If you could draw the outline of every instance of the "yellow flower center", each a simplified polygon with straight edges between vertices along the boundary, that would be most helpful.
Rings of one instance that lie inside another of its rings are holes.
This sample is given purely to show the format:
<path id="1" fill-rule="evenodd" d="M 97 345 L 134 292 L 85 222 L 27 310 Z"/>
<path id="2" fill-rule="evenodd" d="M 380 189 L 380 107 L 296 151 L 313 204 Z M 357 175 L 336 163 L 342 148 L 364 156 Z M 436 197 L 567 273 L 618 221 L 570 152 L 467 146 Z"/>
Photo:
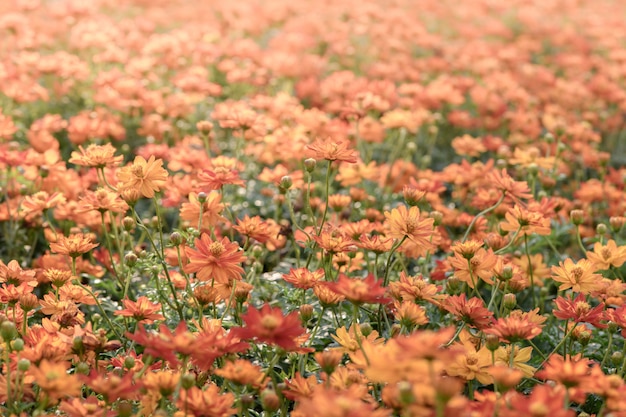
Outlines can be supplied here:
<path id="1" fill-rule="evenodd" d="M 221 255 L 224 252 L 225 248 L 221 242 L 214 242 L 209 245 L 209 252 L 210 252 L 212 256 L 217 257 Z"/>
<path id="2" fill-rule="evenodd" d="M 582 277 L 584 272 L 582 268 L 577 266 L 571 270 L 571 272 L 572 276 L 578 281 Z"/>
<path id="3" fill-rule="evenodd" d="M 274 316 L 269 315 L 263 317 L 260 322 L 263 328 L 272 331 L 270 330 L 275 330 L 280 324 L 280 319 Z"/>

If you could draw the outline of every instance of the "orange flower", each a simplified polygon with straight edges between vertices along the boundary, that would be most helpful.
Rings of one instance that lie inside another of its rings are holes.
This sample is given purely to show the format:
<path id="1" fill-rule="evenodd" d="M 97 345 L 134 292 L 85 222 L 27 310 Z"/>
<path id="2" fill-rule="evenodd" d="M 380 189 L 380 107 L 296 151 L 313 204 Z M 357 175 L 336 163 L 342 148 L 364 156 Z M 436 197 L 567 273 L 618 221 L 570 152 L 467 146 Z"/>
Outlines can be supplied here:
<path id="1" fill-rule="evenodd" d="M 139 323 L 144 323 L 148 324 L 153 322 L 156 320 L 163 320 L 164 316 L 156 312 L 161 309 L 161 303 L 152 303 L 146 296 L 140 296 L 136 302 L 128 299 L 121 300 L 125 308 L 122 310 L 117 311 L 113 314 L 128 317 L 133 317 Z"/>
<path id="2" fill-rule="evenodd" d="M 435 247 L 430 241 L 434 231 L 434 218 L 420 218 L 420 209 L 416 206 L 412 206 L 408 210 L 406 206 L 402 205 L 384 213 L 389 231 L 388 230 L 387 236 L 398 239 L 406 237 L 418 245 L 430 248 Z"/>
<path id="3" fill-rule="evenodd" d="M 76 234 L 73 234 L 67 237 L 60 234 L 55 242 L 50 243 L 50 248 L 53 253 L 57 253 L 67 255 L 73 258 L 76 258 L 98 246 L 98 243 L 93 243 L 91 236 L 80 233 Z"/>
<path id="4" fill-rule="evenodd" d="M 241 385 L 248 385 L 255 389 L 261 389 L 267 384 L 268 379 L 260 366 L 253 364 L 247 360 L 243 359 L 239 359 L 234 361 L 229 361 L 220 369 L 215 370 L 214 374 Z"/>
<path id="5" fill-rule="evenodd" d="M 117 174 L 119 181 L 119 189 L 130 189 L 138 191 L 144 197 L 149 198 L 153 198 L 155 193 L 159 191 L 166 185 L 168 174 L 166 170 L 162 167 L 163 161 L 160 159 L 156 160 L 153 154 L 147 162 L 142 156 L 137 156 L 132 164 L 124 167 L 119 170 Z"/>
<path id="6" fill-rule="evenodd" d="M 570 409 L 564 409 L 563 405 L 566 400 L 566 390 L 561 386 L 553 387 L 549 385 L 536 385 L 528 396 L 518 392 L 514 392 L 510 397 L 507 397 L 507 406 L 500 409 L 500 417 L 539 416 L 562 417 L 575 417 L 576 413 Z"/>
<path id="7" fill-rule="evenodd" d="M 385 293 L 385 289 L 382 285 L 382 280 L 376 280 L 374 275 L 370 274 L 364 279 L 352 279 L 343 274 L 339 274 L 337 282 L 329 282 L 325 284 L 336 293 L 344 297 L 349 301 L 356 304 L 369 303 L 382 303 L 386 301 L 383 297 Z"/>
<path id="8" fill-rule="evenodd" d="M 283 279 L 293 285 L 297 288 L 308 289 L 313 288 L 324 276 L 324 270 L 321 268 L 315 271 L 311 271 L 306 268 L 299 268 L 295 269 L 291 268 L 288 274 L 283 274 Z"/>
<path id="9" fill-rule="evenodd" d="M 585 295 L 581 293 L 574 299 L 561 297 L 562 296 L 557 297 L 555 301 L 557 308 L 553 310 L 553 315 L 559 319 L 568 320 L 572 320 L 578 323 L 589 323 L 599 328 L 604 328 L 607 326 L 599 322 L 605 318 L 603 313 L 605 305 L 602 303 L 593 308 L 590 305 L 585 299 Z"/>
<path id="10" fill-rule="evenodd" d="M 186 202 L 181 205 L 180 214 L 181 219 L 191 222 L 195 227 L 198 223 L 200 214 L 200 210 L 202 207 L 202 226 L 205 227 L 213 226 L 219 221 L 224 219 L 220 214 L 224 208 L 224 204 L 221 203 L 222 197 L 219 192 L 211 192 L 206 194 L 204 202 L 200 202 L 197 193 L 189 193 L 189 202 Z"/>
<path id="11" fill-rule="evenodd" d="M 617 246 L 615 241 L 611 239 L 604 245 L 599 242 L 595 242 L 593 251 L 587 251 L 587 258 L 594 263 L 596 270 L 603 270 L 608 269 L 612 266 L 619 269 L 626 261 L 626 246 Z"/>
<path id="12" fill-rule="evenodd" d="M 237 219 L 237 225 L 232 228 L 243 235 L 255 240 L 260 243 L 264 243 L 272 238 L 277 236 L 280 229 L 276 230 L 269 222 L 262 220 L 260 216 L 255 216 L 251 218 L 247 215 L 242 219 Z"/>
<path id="13" fill-rule="evenodd" d="M 540 326 L 536 322 L 531 321 L 529 317 L 524 317 L 516 315 L 511 315 L 511 316 L 500 318 L 493 323 L 491 327 L 483 330 L 486 334 L 492 334 L 496 335 L 503 341 L 511 343 L 515 343 L 522 340 L 528 340 L 533 338 L 540 334 L 542 330 Z"/>
<path id="14" fill-rule="evenodd" d="M 235 396 L 231 393 L 222 394 L 220 388 L 211 382 L 206 389 L 202 390 L 194 385 L 178 397 L 177 404 L 178 408 L 189 413 L 189 415 L 207 417 L 228 417 L 237 413 L 237 409 L 234 408 Z"/>
<path id="15" fill-rule="evenodd" d="M 584 357 L 580 354 L 573 356 L 568 355 L 566 358 L 557 354 L 553 354 L 545 365 L 544 369 L 536 373 L 537 378 L 559 382 L 568 388 L 585 385 L 588 382 L 590 382 L 592 361 Z"/>
<path id="16" fill-rule="evenodd" d="M 489 173 L 485 179 L 486 183 L 491 185 L 500 191 L 504 193 L 506 197 L 508 197 L 517 203 L 519 203 L 521 199 L 528 199 L 533 198 L 527 182 L 523 181 L 514 181 L 512 177 L 509 176 L 505 169 L 501 171 L 493 171 Z"/>
<path id="17" fill-rule="evenodd" d="M 186 273 L 196 273 L 196 278 L 201 281 L 215 280 L 222 283 L 226 283 L 230 280 L 240 280 L 244 271 L 240 264 L 247 259 L 240 250 L 239 245 L 235 242 L 231 242 L 225 237 L 220 240 L 213 241 L 208 234 L 203 234 L 200 238 L 195 240 L 195 250 L 189 247 L 185 247 L 185 251 L 189 259 L 189 263 L 183 267 Z"/>
<path id="18" fill-rule="evenodd" d="M 486 250 L 480 247 L 471 258 L 465 258 L 460 252 L 456 252 L 453 257 L 448 258 L 448 262 L 455 269 L 454 276 L 466 283 L 473 289 L 477 284 L 477 280 L 480 279 L 492 285 L 493 269 L 497 265 L 498 258 L 491 249 Z"/>
<path id="19" fill-rule="evenodd" d="M 66 202 L 66 198 L 61 194 L 57 192 L 50 195 L 46 191 L 41 191 L 29 196 L 25 197 L 21 207 L 22 216 L 23 214 L 27 220 L 32 221 L 37 216 L 41 215 L 50 209 L 58 205 L 64 204 Z"/>
<path id="20" fill-rule="evenodd" d="M 244 187 L 245 183 L 240 179 L 238 170 L 230 169 L 226 167 L 216 167 L 212 169 L 206 169 L 198 174 L 199 186 L 206 192 L 220 189 L 225 185 L 230 184 Z"/>
<path id="21" fill-rule="evenodd" d="M 488 384 L 492 383 L 492 378 L 488 371 L 492 363 L 491 353 L 484 344 L 478 351 L 475 346 L 471 341 L 466 331 L 459 334 L 460 342 L 456 345 L 460 345 L 464 348 L 465 353 L 456 356 L 453 362 L 448 364 L 446 368 L 446 373 L 451 376 L 459 376 L 468 381 L 476 379 L 483 384 Z"/>
<path id="22" fill-rule="evenodd" d="M 256 339 L 257 341 L 276 345 L 286 350 L 295 350 L 299 348 L 300 344 L 297 339 L 305 333 L 305 330 L 301 324 L 298 312 L 295 311 L 283 317 L 282 311 L 279 307 L 273 308 L 268 304 L 265 304 L 260 311 L 251 306 L 242 318 L 245 323 L 244 327 L 235 328 L 230 331 L 234 336 L 243 339 Z"/>
<path id="23" fill-rule="evenodd" d="M 467 323 L 469 326 L 477 328 L 481 330 L 489 327 L 493 319 L 493 313 L 484 307 L 484 302 L 475 296 L 467 301 L 465 293 L 459 296 L 455 295 L 447 298 L 445 303 L 442 305 L 444 309 L 454 315 L 457 320 Z"/>
<path id="24" fill-rule="evenodd" d="M 106 145 L 101 145 L 91 144 L 85 149 L 81 146 L 79 146 L 79 151 L 72 152 L 69 162 L 77 165 L 90 167 L 103 168 L 106 166 L 116 166 L 125 158 L 121 155 L 115 156 L 116 149 L 109 143 L 104 144 Z"/>
<path id="25" fill-rule="evenodd" d="M 81 391 L 82 384 L 76 374 L 68 374 L 67 371 L 68 366 L 66 362 L 51 362 L 47 360 L 42 360 L 38 366 L 32 366 L 28 372 L 34 377 L 35 382 L 47 396 L 49 402 L 55 404 L 60 398 L 79 395 Z"/>
<path id="26" fill-rule="evenodd" d="M 595 268 L 594 263 L 586 259 L 579 260 L 576 264 L 569 258 L 563 262 L 559 262 L 559 266 L 551 266 L 552 276 L 554 281 L 562 283 L 558 289 L 561 291 L 572 288 L 574 292 L 579 292 L 585 294 L 601 289 L 601 282 L 602 276 L 592 272 Z"/>
<path id="27" fill-rule="evenodd" d="M 505 214 L 506 221 L 500 224 L 500 228 L 504 231 L 516 233 L 520 236 L 535 234 L 540 235 L 551 235 L 550 220 L 544 217 L 541 213 L 524 209 L 520 205 L 516 205 Z"/>
<path id="28" fill-rule="evenodd" d="M 307 147 L 306 155 L 316 159 L 325 159 L 331 161 L 341 161 L 351 163 L 356 163 L 358 155 L 356 151 L 348 148 L 348 143 L 343 141 L 336 141 L 336 142 L 329 138 L 325 140 L 318 139 L 313 144 L 305 146 Z"/>
<path id="29" fill-rule="evenodd" d="M 98 211 L 101 213 L 108 211 L 115 213 L 123 213 L 128 210 L 128 206 L 125 201 L 122 200 L 117 193 L 104 188 L 98 188 L 95 192 L 87 191 L 81 199 L 80 205 L 76 212 Z"/>

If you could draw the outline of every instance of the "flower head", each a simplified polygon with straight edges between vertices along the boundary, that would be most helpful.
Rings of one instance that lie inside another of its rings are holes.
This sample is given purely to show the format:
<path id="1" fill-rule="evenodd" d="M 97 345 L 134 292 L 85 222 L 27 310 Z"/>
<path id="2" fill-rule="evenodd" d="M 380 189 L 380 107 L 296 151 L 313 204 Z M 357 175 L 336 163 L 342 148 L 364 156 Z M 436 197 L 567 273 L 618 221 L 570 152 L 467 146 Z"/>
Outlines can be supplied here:
<path id="1" fill-rule="evenodd" d="M 164 162 L 160 159 L 156 160 L 153 154 L 147 161 L 141 156 L 137 156 L 132 164 L 121 168 L 117 175 L 120 182 L 118 185 L 120 189 L 130 189 L 138 191 L 144 197 L 149 198 L 153 198 L 156 192 L 160 191 L 166 184 L 168 173 L 162 166 Z"/>
<path id="2" fill-rule="evenodd" d="M 240 264 L 247 258 L 240 250 L 239 245 L 235 242 L 231 242 L 225 237 L 220 240 L 213 241 L 208 234 L 203 234 L 200 238 L 195 240 L 195 249 L 188 247 L 184 248 L 189 259 L 189 263 L 183 267 L 186 273 L 196 273 L 197 280 L 204 281 L 208 281 L 214 279 L 219 282 L 225 283 L 231 280 L 240 280 L 244 271 Z"/>

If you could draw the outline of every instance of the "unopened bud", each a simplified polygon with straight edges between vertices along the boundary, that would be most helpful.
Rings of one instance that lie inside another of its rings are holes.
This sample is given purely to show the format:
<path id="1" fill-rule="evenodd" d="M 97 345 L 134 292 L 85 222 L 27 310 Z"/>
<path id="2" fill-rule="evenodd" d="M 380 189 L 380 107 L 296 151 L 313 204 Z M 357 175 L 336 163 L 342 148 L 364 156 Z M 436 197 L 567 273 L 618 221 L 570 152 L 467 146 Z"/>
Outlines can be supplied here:
<path id="1" fill-rule="evenodd" d="M 14 339 L 18 335 L 15 324 L 9 320 L 5 320 L 0 326 L 0 334 L 5 342 L 9 342 Z"/>
<path id="2" fill-rule="evenodd" d="M 122 223 L 123 227 L 125 231 L 130 231 L 134 228 L 136 223 L 134 219 L 128 216 L 123 218 Z"/>
<path id="3" fill-rule="evenodd" d="M 610 217 L 609 222 L 612 231 L 615 232 L 619 232 L 622 228 L 623 227 L 626 220 L 626 217 L 616 216 L 612 217 Z"/>
<path id="4" fill-rule="evenodd" d="M 176 247 L 180 245 L 181 244 L 183 240 L 182 235 L 178 232 L 174 232 L 170 234 L 170 243 L 174 246 Z"/>
<path id="5" fill-rule="evenodd" d="M 317 163 L 315 159 L 311 158 L 308 158 L 304 160 L 304 162 L 305 170 L 310 173 L 314 171 Z"/>
<path id="6" fill-rule="evenodd" d="M 579 225 L 583 223 L 584 219 L 584 212 L 581 210 L 576 209 L 578 210 L 572 210 L 570 213 L 570 218 L 573 224 L 578 226 Z"/>
<path id="7" fill-rule="evenodd" d="M 181 377 L 181 385 L 183 389 L 189 389 L 195 385 L 196 381 L 195 377 L 191 374 L 187 373 Z"/>
<path id="8" fill-rule="evenodd" d="M 434 219 L 434 225 L 435 227 L 441 225 L 443 220 L 443 215 L 441 212 L 437 211 L 434 211 L 430 213 L 430 217 Z"/>
<path id="9" fill-rule="evenodd" d="M 487 334 L 485 337 L 485 345 L 489 351 L 493 352 L 497 350 L 500 346 L 500 341 L 498 336 L 494 334 Z"/>
<path id="10" fill-rule="evenodd" d="M 504 299 L 503 303 L 505 308 L 511 310 L 515 308 L 517 304 L 517 300 L 515 294 L 512 293 L 508 293 L 504 295 Z"/>
<path id="11" fill-rule="evenodd" d="M 134 368 L 135 364 L 135 359 L 131 356 L 127 356 L 124 360 L 124 368 L 129 369 L 130 369 Z"/>
<path id="12" fill-rule="evenodd" d="M 271 389 L 264 389 L 261 394 L 261 403 L 264 411 L 269 412 L 267 413 L 272 413 L 276 411 L 280 408 L 280 399 L 275 391 Z"/>
<path id="13" fill-rule="evenodd" d="M 604 236 L 607 232 L 607 228 L 606 224 L 602 223 L 601 223 L 596 226 L 596 233 L 600 236 Z"/>
<path id="14" fill-rule="evenodd" d="M 130 252 L 125 255 L 124 260 L 126 265 L 132 268 L 134 266 L 135 266 L 138 260 L 138 256 L 131 252 Z"/>
<path id="15" fill-rule="evenodd" d="M 360 324 L 360 330 L 363 336 L 367 337 L 372 333 L 373 329 L 370 323 L 364 323 Z"/>
<path id="16" fill-rule="evenodd" d="M 313 312 L 313 306 L 309 304 L 304 304 L 299 307 L 300 318 L 304 325 L 305 324 L 312 318 Z"/>
<path id="17" fill-rule="evenodd" d="M 207 200 L 208 195 L 204 192 L 199 192 L 197 195 L 197 200 L 201 203 L 205 203 Z"/>

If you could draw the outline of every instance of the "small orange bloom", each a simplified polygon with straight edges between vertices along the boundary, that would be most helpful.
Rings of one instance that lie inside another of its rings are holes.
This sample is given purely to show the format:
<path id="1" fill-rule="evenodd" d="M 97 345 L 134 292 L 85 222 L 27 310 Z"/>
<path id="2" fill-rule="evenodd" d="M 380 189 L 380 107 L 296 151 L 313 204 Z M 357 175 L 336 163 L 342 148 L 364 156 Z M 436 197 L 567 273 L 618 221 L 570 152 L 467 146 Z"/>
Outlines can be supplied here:
<path id="1" fill-rule="evenodd" d="M 123 155 L 115 156 L 116 149 L 109 142 L 104 145 L 91 144 L 85 149 L 81 146 L 79 146 L 79 151 L 72 152 L 69 162 L 76 165 L 100 168 L 115 166 L 119 164 L 123 159 Z"/>
<path id="2" fill-rule="evenodd" d="M 128 299 L 121 300 L 125 308 L 122 310 L 117 311 L 113 314 L 128 317 L 132 317 L 139 323 L 144 323 L 148 324 L 153 322 L 156 320 L 162 320 L 164 319 L 163 315 L 157 313 L 161 308 L 161 303 L 152 303 L 146 296 L 140 296 L 136 302 Z"/>
<path id="3" fill-rule="evenodd" d="M 592 273 L 595 269 L 595 264 L 586 259 L 582 259 L 575 263 L 569 258 L 563 262 L 559 262 L 559 266 L 552 266 L 552 277 L 554 281 L 561 283 L 559 290 L 561 291 L 572 288 L 574 292 L 579 292 L 585 294 L 598 290 L 602 287 L 602 276 L 598 274 Z"/>
<path id="4" fill-rule="evenodd" d="M 388 230 L 387 236 L 398 239 L 406 237 L 418 245 L 430 248 L 434 247 L 431 240 L 434 230 L 434 218 L 420 218 L 420 211 L 417 206 L 413 206 L 408 209 L 403 205 L 398 207 L 384 213 L 389 231 Z"/>
<path id="5" fill-rule="evenodd" d="M 161 190 L 166 185 L 168 174 L 166 170 L 162 167 L 163 163 L 161 159 L 156 160 L 153 154 L 147 161 L 142 156 L 137 156 L 132 164 L 121 168 L 117 175 L 120 182 L 118 185 L 120 189 L 131 189 L 136 190 L 144 197 L 149 198 L 153 198 L 155 193 Z"/>
<path id="6" fill-rule="evenodd" d="M 67 371 L 68 366 L 66 362 L 50 362 L 47 360 L 42 360 L 38 366 L 34 366 L 30 368 L 29 372 L 34 378 L 35 382 L 47 396 L 50 403 L 56 403 L 60 398 L 79 395 L 81 391 L 82 384 L 76 374 L 68 374 Z"/>
<path id="7" fill-rule="evenodd" d="M 319 139 L 312 144 L 307 146 L 307 156 L 317 159 L 325 159 L 331 161 L 341 161 L 351 163 L 356 163 L 358 155 L 356 151 L 348 148 L 348 143 L 343 141 L 338 141 L 336 142 L 329 138 L 325 140 Z"/>
<path id="8" fill-rule="evenodd" d="M 328 282 L 326 284 L 331 290 L 344 297 L 349 301 L 356 304 L 367 303 L 381 303 L 386 301 L 383 296 L 384 296 L 386 290 L 382 285 L 382 281 L 375 279 L 374 275 L 370 274 L 364 279 L 353 279 L 348 277 L 344 274 L 339 274 L 337 282 Z"/>
<path id="9" fill-rule="evenodd" d="M 241 317 L 245 323 L 244 327 L 235 328 L 230 331 L 234 336 L 243 339 L 257 339 L 258 341 L 276 345 L 286 350 L 295 350 L 299 348 L 300 344 L 297 339 L 305 333 L 305 330 L 301 324 L 298 312 L 295 311 L 283 317 L 282 311 L 279 307 L 273 308 L 266 303 L 260 311 L 250 305 L 248 312 Z"/>
<path id="10" fill-rule="evenodd" d="M 603 270 L 608 269 L 612 266 L 619 269 L 626 261 L 626 246 L 620 246 L 618 247 L 615 241 L 611 239 L 604 246 L 599 242 L 594 243 L 594 251 L 587 251 L 587 259 L 593 262 L 597 270 Z"/>
<path id="11" fill-rule="evenodd" d="M 253 364 L 247 360 L 239 359 L 238 360 L 226 362 L 226 364 L 220 369 L 215 370 L 214 374 L 241 385 L 248 385 L 255 389 L 261 389 L 266 385 L 269 379 L 262 370 L 260 366 Z"/>
<path id="12" fill-rule="evenodd" d="M 98 246 L 98 243 L 93 243 L 91 236 L 80 233 L 76 234 L 73 234 L 67 237 L 59 235 L 56 242 L 50 243 L 51 252 L 71 256 L 69 257 L 76 258 Z"/>
<path id="13" fill-rule="evenodd" d="M 183 267 L 186 273 L 196 273 L 197 280 L 204 281 L 208 281 L 214 279 L 219 282 L 225 283 L 232 279 L 235 280 L 241 280 L 241 276 L 244 271 L 240 264 L 247 259 L 240 250 L 239 245 L 235 242 L 231 242 L 225 237 L 220 240 L 213 241 L 208 234 L 203 234 L 200 238 L 195 240 L 195 249 L 188 247 L 184 248 L 189 259 L 189 263 Z"/>
<path id="14" fill-rule="evenodd" d="M 511 316 L 500 318 L 494 322 L 491 327 L 483 330 L 486 334 L 493 334 L 499 336 L 502 341 L 513 343 L 523 340 L 529 340 L 540 334 L 542 330 L 540 326 L 536 322 L 531 321 L 529 317 L 524 317 L 516 315 L 511 315 Z"/>

